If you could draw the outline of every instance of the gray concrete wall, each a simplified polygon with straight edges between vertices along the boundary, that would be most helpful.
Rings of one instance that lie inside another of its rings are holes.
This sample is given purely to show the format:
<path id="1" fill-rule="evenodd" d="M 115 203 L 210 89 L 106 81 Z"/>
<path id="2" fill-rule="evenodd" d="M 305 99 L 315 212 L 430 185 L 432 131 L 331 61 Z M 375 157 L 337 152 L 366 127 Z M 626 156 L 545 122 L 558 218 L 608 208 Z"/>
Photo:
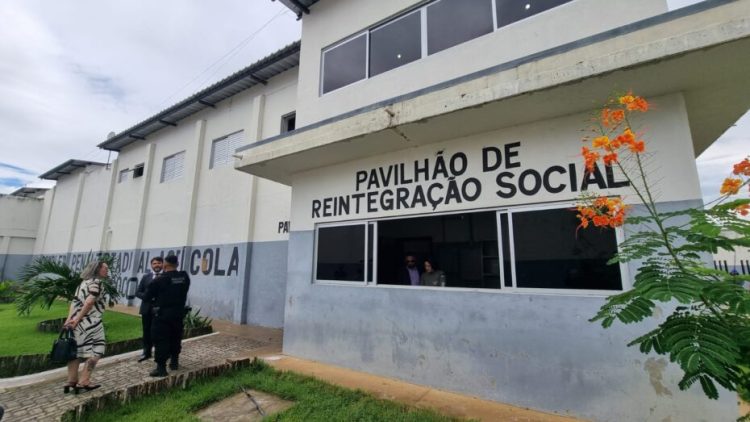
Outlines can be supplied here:
<path id="1" fill-rule="evenodd" d="M 26 265 L 32 261 L 32 254 L 21 255 L 17 254 L 0 254 L 0 281 L 7 280 L 16 280 L 19 275 L 21 269 Z"/>
<path id="2" fill-rule="evenodd" d="M 683 420 L 734 420 L 737 415 L 736 395 L 723 391 L 718 401 L 706 399 L 697 385 L 684 393 L 676 386 L 681 376 L 677 367 L 662 356 L 644 354 L 625 344 L 650 328 L 650 324 L 626 326 L 618 324 L 608 330 L 588 321 L 605 301 L 602 296 L 560 295 L 545 293 L 510 293 L 440 289 L 418 289 L 383 286 L 372 287 L 312 284 L 314 231 L 291 232 L 289 244 L 288 279 L 283 352 L 293 355 L 521 406 L 602 421 Z M 681 207 L 685 204 L 674 204 L 664 209 Z M 636 268 L 630 267 L 630 275 L 634 276 Z"/>
<path id="3" fill-rule="evenodd" d="M 247 307 L 245 314 L 246 318 L 243 323 L 268 327 L 281 328 L 284 323 L 284 305 L 286 290 L 288 241 L 277 241 L 275 242 L 256 242 L 251 244 L 250 265 L 247 274 L 249 281 L 246 301 Z"/>
<path id="4" fill-rule="evenodd" d="M 286 241 L 273 242 L 241 243 L 201 246 L 110 251 L 120 259 L 120 273 L 111 275 L 122 294 L 127 294 L 129 277 L 140 278 L 150 270 L 150 259 L 156 256 L 177 255 L 181 263 L 181 268 L 190 274 L 191 286 L 188 297 L 193 308 L 200 308 L 201 314 L 215 318 L 277 328 L 283 326 L 286 271 Z M 97 251 L 56 255 L 52 256 L 79 270 L 88 262 L 96 257 Z M 139 306 L 139 299 L 134 299 L 133 306 Z"/>

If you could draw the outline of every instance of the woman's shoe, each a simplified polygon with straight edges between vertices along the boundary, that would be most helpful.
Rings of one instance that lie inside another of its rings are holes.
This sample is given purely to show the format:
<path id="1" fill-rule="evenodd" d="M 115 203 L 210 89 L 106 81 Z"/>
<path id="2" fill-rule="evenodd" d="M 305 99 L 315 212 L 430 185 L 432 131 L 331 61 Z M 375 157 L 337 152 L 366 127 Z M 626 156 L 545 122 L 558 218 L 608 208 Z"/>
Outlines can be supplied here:
<path id="1" fill-rule="evenodd" d="M 76 385 L 77 387 L 77 382 L 69 382 L 65 384 L 64 383 L 63 390 L 65 394 L 69 393 L 71 389 L 75 389 Z"/>
<path id="2" fill-rule="evenodd" d="M 97 389 L 101 387 L 101 384 L 89 384 L 85 385 L 77 384 L 74 388 L 74 393 L 77 394 L 81 391 L 85 392 Z"/>

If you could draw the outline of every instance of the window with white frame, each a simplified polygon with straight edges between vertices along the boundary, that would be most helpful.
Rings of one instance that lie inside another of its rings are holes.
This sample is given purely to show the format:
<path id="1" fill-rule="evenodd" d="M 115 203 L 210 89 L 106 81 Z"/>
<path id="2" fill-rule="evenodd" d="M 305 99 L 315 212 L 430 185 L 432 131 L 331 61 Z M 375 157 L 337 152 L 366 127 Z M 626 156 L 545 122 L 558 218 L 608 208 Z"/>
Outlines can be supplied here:
<path id="1" fill-rule="evenodd" d="M 164 158 L 163 163 L 161 175 L 161 183 L 166 182 L 172 180 L 177 179 L 182 177 L 184 172 L 184 166 L 185 150 L 180 152 Z"/>
<path id="2" fill-rule="evenodd" d="M 210 163 L 209 168 L 213 168 L 227 165 L 233 163 L 233 155 L 237 148 L 238 148 L 244 144 L 244 131 L 239 131 L 227 136 L 217 139 L 212 142 Z"/>
<path id="3" fill-rule="evenodd" d="M 571 1 L 566 0 L 434 0 L 414 9 L 406 12 L 324 49 L 321 53 L 322 57 L 320 91 L 321 95 L 366 78 L 371 77 L 494 31 L 500 28 Z"/>
<path id="4" fill-rule="evenodd" d="M 426 261 L 443 274 L 441 279 L 446 287 L 519 290 L 530 289 L 593 291 L 619 291 L 623 289 L 621 265 L 607 265 L 607 261 L 617 253 L 617 234 L 615 230 L 577 230 L 578 221 L 570 205 L 556 207 L 520 208 L 491 211 L 383 219 L 375 221 L 341 224 L 320 224 L 316 231 L 315 280 L 320 281 L 336 281 L 359 282 L 369 285 L 410 285 L 405 260 L 415 258 L 423 285 L 429 285 L 429 275 L 423 277 Z"/>
<path id="5" fill-rule="evenodd" d="M 124 170 L 120 170 L 118 174 L 118 183 L 122 183 L 123 181 L 127 180 L 130 170 L 128 169 L 122 169 Z"/>

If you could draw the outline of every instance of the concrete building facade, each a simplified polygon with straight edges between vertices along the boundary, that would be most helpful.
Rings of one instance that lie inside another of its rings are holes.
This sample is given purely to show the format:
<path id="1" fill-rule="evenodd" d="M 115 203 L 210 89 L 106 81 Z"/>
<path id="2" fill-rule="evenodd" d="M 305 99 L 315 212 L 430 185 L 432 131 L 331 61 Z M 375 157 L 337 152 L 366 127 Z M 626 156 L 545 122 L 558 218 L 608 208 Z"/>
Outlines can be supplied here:
<path id="1" fill-rule="evenodd" d="M 592 111 L 615 91 L 633 90 L 651 100 L 654 108 L 638 125 L 648 131 L 652 177 L 660 181 L 659 206 L 668 210 L 702 205 L 695 158 L 748 109 L 750 60 L 750 36 L 750 0 L 711 0 L 670 12 L 664 0 L 519 2 L 503 0 L 387 0 L 378 2 L 280 0 L 302 17 L 302 43 L 291 45 L 101 143 L 100 147 L 119 153 L 110 165 L 70 160 L 47 173 L 58 185 L 45 196 L 34 254 L 60 257 L 77 267 L 101 253 L 117 254 L 121 265 L 117 283 L 123 293 L 148 269 L 150 257 L 176 254 L 193 279 L 189 300 L 205 314 L 244 323 L 284 328 L 284 353 L 522 406 L 594 420 L 726 420 L 737 415 L 736 398 L 723 390 L 719 401 L 706 401 L 697 387 L 678 391 L 679 371 L 660 356 L 646 356 L 625 345 L 650 324 L 605 329 L 589 322 L 608 295 L 630 288 L 636 265 L 604 266 L 628 234 L 628 230 L 575 235 L 576 220 L 569 210 L 582 191 L 621 197 L 638 209 L 620 173 L 603 167 L 587 175 L 579 158 L 581 131 Z M 436 261 L 444 272 L 444 286 L 415 285 L 403 266 L 405 256 Z"/>
<path id="2" fill-rule="evenodd" d="M 750 51 L 750 1 L 709 1 L 669 12 L 665 1 L 601 2 L 583 0 L 543 2 L 473 1 L 413 1 L 353 2 L 326 0 L 284 2 L 302 16 L 303 26 L 296 131 L 240 148 L 237 169 L 292 186 L 292 201 L 284 343 L 285 353 L 531 408 L 596 420 L 730 420 L 737 416 L 736 396 L 723 390 L 718 402 L 706 400 L 697 386 L 683 392 L 676 388 L 681 371 L 660 356 L 645 356 L 625 344 L 650 327 L 648 323 L 605 330 L 589 321 L 608 295 L 632 286 L 636 265 L 605 266 L 628 230 L 575 236 L 577 222 L 570 209 L 581 191 L 619 196 L 638 209 L 620 174 L 603 168 L 587 176 L 579 157 L 581 132 L 593 110 L 615 91 L 632 90 L 652 100 L 653 110 L 639 123 L 650 139 L 649 170 L 661 186 L 657 202 L 665 210 L 702 205 L 695 158 L 748 109 L 749 88 L 742 75 L 750 71 L 750 55 L 737 55 L 736 51 Z M 403 276 L 405 257 L 438 261 L 446 276 L 444 288 L 418 285 Z"/>
<path id="3" fill-rule="evenodd" d="M 115 280 L 122 293 L 132 290 L 132 280 L 150 271 L 149 261 L 153 256 L 178 255 L 183 270 L 189 272 L 193 281 L 189 297 L 192 306 L 212 317 L 270 327 L 281 327 L 283 323 L 290 192 L 289 187 L 233 170 L 234 149 L 292 128 L 297 79 L 298 43 L 271 55 L 166 110 L 103 142 L 100 147 L 118 152 L 117 160 L 106 166 L 93 163 L 71 170 L 62 165 L 42 176 L 57 180 L 57 186 L 47 194 L 40 232 L 44 234 L 36 246 L 35 255 L 54 256 L 78 268 L 102 252 L 118 256 L 121 269 Z"/>
<path id="4" fill-rule="evenodd" d="M 31 261 L 42 211 L 43 201 L 39 196 L 42 191 L 22 188 L 10 195 L 0 195 L 0 282 L 9 279 L 15 279 L 22 267 Z"/>

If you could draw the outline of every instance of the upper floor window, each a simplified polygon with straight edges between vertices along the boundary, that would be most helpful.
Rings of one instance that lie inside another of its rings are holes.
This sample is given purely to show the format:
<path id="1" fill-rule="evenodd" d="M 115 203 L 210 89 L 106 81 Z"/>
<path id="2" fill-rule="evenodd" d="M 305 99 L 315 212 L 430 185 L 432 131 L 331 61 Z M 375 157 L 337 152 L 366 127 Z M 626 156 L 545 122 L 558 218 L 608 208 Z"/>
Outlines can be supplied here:
<path id="1" fill-rule="evenodd" d="M 361 80 L 371 77 L 486 34 L 509 24 L 568 2 L 572 0 L 435 0 L 426 4 L 323 50 L 322 55 L 321 95 Z"/>
<path id="2" fill-rule="evenodd" d="M 367 35 L 363 34 L 344 42 L 328 50 L 323 53 L 323 93 L 328 92 L 350 84 L 366 77 L 366 43 Z"/>
<path id="3" fill-rule="evenodd" d="M 232 156 L 238 147 L 242 146 L 244 142 L 244 131 L 240 131 L 224 137 L 214 140 L 212 144 L 209 168 L 212 168 L 226 165 L 232 163 Z"/>
<path id="4" fill-rule="evenodd" d="M 133 170 L 133 178 L 138 178 L 143 176 L 144 172 L 144 164 L 142 163 L 137 165 L 136 165 Z"/>
<path id="5" fill-rule="evenodd" d="M 427 23 L 428 53 L 432 54 L 489 33 L 493 31 L 492 0 L 443 0 L 427 5 Z"/>
<path id="6" fill-rule="evenodd" d="M 369 76 L 374 76 L 418 59 L 422 57 L 421 20 L 421 14 L 419 10 L 396 19 L 370 31 L 369 66 Z"/>
<path id="7" fill-rule="evenodd" d="M 161 175 L 161 181 L 162 183 L 182 177 L 184 170 L 184 163 L 185 151 L 180 152 L 164 158 L 163 163 Z"/>
<path id="8" fill-rule="evenodd" d="M 118 183 L 122 183 L 123 181 L 127 180 L 128 177 L 128 173 L 131 171 L 128 169 L 122 169 L 124 170 L 120 170 L 118 176 Z"/>
<path id="9" fill-rule="evenodd" d="M 293 131 L 296 127 L 296 112 L 291 112 L 281 117 L 281 125 L 280 132 L 281 134 Z"/>

